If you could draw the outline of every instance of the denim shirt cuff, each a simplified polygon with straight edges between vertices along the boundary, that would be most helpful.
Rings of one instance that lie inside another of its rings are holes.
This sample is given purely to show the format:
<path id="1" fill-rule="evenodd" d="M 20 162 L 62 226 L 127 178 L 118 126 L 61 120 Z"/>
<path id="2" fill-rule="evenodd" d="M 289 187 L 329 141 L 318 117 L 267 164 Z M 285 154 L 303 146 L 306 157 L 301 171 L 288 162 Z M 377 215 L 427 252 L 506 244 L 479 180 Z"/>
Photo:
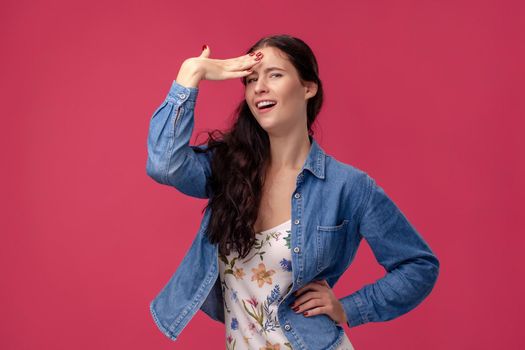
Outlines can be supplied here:
<path id="1" fill-rule="evenodd" d="M 186 100 L 191 101 L 195 103 L 198 95 L 199 89 L 195 87 L 187 87 L 180 84 L 174 79 L 166 98 L 173 101 L 178 100 L 184 101 Z"/>
<path id="2" fill-rule="evenodd" d="M 369 322 L 369 321 L 366 315 L 366 307 L 361 298 L 357 293 L 355 293 L 350 295 L 339 300 L 342 304 L 347 317 L 347 323 L 348 327 L 353 327 Z"/>

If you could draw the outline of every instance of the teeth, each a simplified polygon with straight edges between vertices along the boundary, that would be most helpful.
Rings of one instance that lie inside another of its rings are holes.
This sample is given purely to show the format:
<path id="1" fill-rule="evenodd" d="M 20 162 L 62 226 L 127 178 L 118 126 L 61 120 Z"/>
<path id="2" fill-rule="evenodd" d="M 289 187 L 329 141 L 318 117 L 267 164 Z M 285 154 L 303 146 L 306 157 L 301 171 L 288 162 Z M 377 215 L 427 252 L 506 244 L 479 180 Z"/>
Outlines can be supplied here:
<path id="1" fill-rule="evenodd" d="M 276 102 L 268 101 L 262 101 L 257 104 L 257 107 L 260 108 L 264 106 L 276 104 Z"/>

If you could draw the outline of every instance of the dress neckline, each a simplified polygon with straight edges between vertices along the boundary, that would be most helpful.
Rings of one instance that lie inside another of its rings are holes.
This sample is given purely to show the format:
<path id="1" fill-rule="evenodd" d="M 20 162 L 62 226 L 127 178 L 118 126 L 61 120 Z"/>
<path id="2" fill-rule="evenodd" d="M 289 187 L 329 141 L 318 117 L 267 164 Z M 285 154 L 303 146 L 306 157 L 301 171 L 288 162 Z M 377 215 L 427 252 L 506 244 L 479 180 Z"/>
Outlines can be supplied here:
<path id="1" fill-rule="evenodd" d="M 283 226 L 288 223 L 291 222 L 291 219 L 288 219 L 288 220 L 271 228 L 264 230 L 256 232 L 256 233 L 261 234 L 267 233 L 273 230 L 275 230 L 282 227 Z"/>

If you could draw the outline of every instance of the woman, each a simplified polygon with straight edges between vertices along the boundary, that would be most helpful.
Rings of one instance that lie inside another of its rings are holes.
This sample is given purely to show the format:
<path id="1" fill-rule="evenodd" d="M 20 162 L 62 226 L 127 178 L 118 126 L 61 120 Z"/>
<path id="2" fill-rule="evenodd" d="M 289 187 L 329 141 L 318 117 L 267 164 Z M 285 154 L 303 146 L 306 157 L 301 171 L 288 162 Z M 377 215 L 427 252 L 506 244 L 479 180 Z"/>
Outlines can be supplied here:
<path id="1" fill-rule="evenodd" d="M 323 90 L 314 53 L 302 40 L 286 35 L 263 37 L 242 56 L 222 60 L 209 58 L 211 50 L 205 46 L 200 56 L 185 60 L 165 100 L 151 118 L 148 139 L 147 174 L 160 183 L 169 185 L 190 196 L 209 199 L 200 228 L 190 248 L 174 274 L 149 306 L 158 328 L 173 341 L 199 309 L 226 326 L 226 348 L 235 349 L 353 349 L 341 324 L 353 327 L 366 323 L 390 320 L 412 310 L 431 292 L 439 273 L 439 261 L 427 244 L 385 192 L 367 173 L 326 154 L 313 137 L 312 125 L 322 106 Z M 198 84 L 203 79 L 218 80 L 240 78 L 245 88 L 245 98 L 238 106 L 235 121 L 231 129 L 217 138 L 211 132 L 206 145 L 190 146 Z M 334 285 L 351 263 L 362 238 L 366 239 L 379 262 L 386 270 L 386 276 L 339 300 L 332 291 Z"/>

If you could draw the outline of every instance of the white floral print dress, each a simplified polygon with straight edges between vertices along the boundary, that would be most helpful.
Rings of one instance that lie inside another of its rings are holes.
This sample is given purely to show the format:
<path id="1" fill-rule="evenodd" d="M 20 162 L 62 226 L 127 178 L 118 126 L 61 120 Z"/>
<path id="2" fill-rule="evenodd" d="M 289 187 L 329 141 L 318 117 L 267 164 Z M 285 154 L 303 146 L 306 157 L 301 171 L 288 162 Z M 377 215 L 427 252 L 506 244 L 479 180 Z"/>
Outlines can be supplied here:
<path id="1" fill-rule="evenodd" d="M 278 299 L 287 293 L 292 284 L 292 273 L 290 244 L 291 232 L 291 219 L 270 229 L 256 233 L 256 241 L 246 258 L 239 260 L 237 252 L 232 250 L 228 256 L 219 253 L 219 269 L 223 295 L 226 332 L 226 349 L 237 350 L 245 349 L 268 350 L 284 350 L 293 349 L 280 327 L 277 316 Z M 354 350 L 346 334 L 336 350 Z"/>

